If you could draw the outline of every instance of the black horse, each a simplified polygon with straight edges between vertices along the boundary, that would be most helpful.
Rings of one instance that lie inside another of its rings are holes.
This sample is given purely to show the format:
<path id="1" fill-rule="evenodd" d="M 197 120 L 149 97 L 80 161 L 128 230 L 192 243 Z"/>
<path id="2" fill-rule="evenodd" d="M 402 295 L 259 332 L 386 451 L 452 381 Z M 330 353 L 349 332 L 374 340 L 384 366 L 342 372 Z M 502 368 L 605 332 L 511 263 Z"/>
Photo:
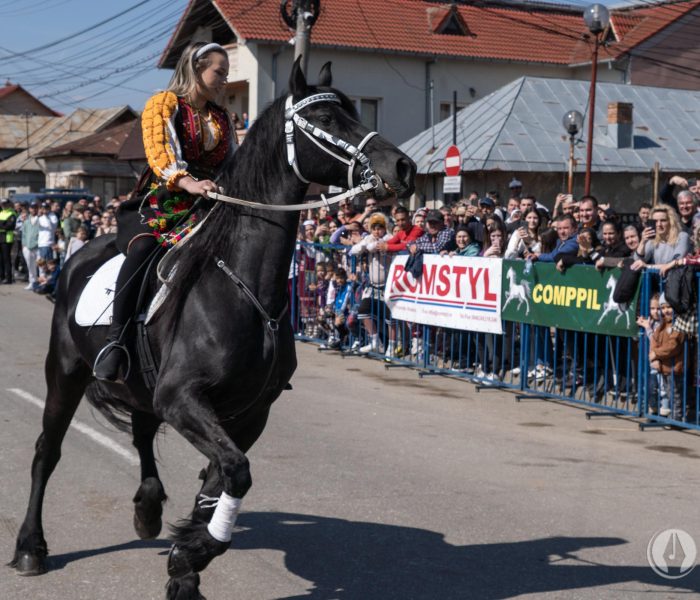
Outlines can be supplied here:
<path id="1" fill-rule="evenodd" d="M 134 526 L 141 539 L 159 535 L 165 492 L 158 475 L 153 452 L 153 439 L 162 422 L 173 427 L 209 459 L 198 498 L 244 497 L 252 482 L 246 453 L 263 431 L 271 405 L 286 387 L 296 367 L 294 339 L 288 310 L 288 274 L 298 226 L 298 212 L 274 212 L 218 203 L 200 229 L 175 255 L 176 266 L 168 297 L 148 328 L 159 371 L 154 391 L 150 391 L 135 368 L 124 383 L 96 382 L 90 368 L 105 339 L 106 327 L 79 327 L 74 318 L 77 301 L 86 282 L 99 266 L 118 253 L 115 236 L 103 236 L 88 244 L 68 262 L 60 278 L 45 369 L 47 392 L 42 432 L 37 441 L 32 468 L 32 487 L 26 516 L 19 533 L 12 565 L 21 575 L 38 575 L 46 570 L 47 547 L 41 520 L 44 493 L 49 478 L 60 458 L 62 440 L 84 393 L 92 404 L 111 415 L 128 414 L 134 442 L 141 460 L 141 484 L 135 496 Z M 290 95 L 295 103 L 321 93 L 311 105 L 296 105 L 308 132 L 312 124 L 331 135 L 316 143 L 298 129 L 292 139 L 289 134 L 290 113 L 283 97 L 275 101 L 255 122 L 220 182 L 228 195 L 273 204 L 301 203 L 309 184 L 299 177 L 323 184 L 347 186 L 348 166 L 337 159 L 339 140 L 362 146 L 365 160 L 350 164 L 355 185 L 372 170 L 383 181 L 374 194 L 385 195 L 388 187 L 402 197 L 412 193 L 415 163 L 379 135 L 369 139 L 349 99 L 331 87 L 330 63 L 323 67 L 317 88 L 308 85 L 297 61 L 290 76 Z M 193 513 L 175 529 L 168 564 L 168 599 L 200 598 L 198 573 L 230 545 L 213 537 L 207 526 L 215 510 L 210 503 L 195 501 Z M 291 139 L 297 172 L 288 164 Z M 260 305 L 234 282 L 238 276 Z"/>

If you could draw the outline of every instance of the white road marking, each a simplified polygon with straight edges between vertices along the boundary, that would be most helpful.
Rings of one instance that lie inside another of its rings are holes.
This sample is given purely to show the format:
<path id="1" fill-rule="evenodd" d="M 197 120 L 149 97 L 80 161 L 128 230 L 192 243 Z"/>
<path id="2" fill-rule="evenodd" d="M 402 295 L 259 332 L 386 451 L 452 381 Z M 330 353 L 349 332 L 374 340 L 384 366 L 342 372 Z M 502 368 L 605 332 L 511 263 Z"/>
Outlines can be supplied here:
<path id="1" fill-rule="evenodd" d="M 127 461 L 131 466 L 139 466 L 139 459 L 135 454 L 126 448 L 95 429 L 73 418 L 70 426 L 90 438 L 95 442 L 112 451 Z M 37 407 L 43 410 L 45 405 L 44 401 L 21 389 L 17 388 L 8 388 L 7 390 Z"/>

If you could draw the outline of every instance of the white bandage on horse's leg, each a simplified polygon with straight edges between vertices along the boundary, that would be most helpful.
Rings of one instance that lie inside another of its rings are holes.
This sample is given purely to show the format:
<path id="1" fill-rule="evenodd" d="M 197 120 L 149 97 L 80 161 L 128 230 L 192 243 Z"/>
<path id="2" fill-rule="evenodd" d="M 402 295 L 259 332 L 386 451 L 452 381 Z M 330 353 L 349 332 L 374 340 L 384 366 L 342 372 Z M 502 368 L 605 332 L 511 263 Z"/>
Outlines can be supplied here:
<path id="1" fill-rule="evenodd" d="M 223 491 L 217 504 L 213 515 L 208 525 L 208 531 L 212 537 L 221 542 L 230 542 L 232 535 L 232 530 L 241 506 L 242 499 L 234 498 Z"/>

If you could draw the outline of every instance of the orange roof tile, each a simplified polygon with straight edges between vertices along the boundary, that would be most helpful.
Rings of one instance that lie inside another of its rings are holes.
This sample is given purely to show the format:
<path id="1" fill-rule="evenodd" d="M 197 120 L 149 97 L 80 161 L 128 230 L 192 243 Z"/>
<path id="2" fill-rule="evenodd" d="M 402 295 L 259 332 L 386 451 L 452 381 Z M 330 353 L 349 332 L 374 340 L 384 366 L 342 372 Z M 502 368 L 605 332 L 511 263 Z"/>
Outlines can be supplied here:
<path id="1" fill-rule="evenodd" d="M 320 16 L 313 29 L 311 39 L 314 46 L 339 47 L 428 55 L 463 57 L 558 64 L 575 64 L 591 61 L 589 42 L 582 38 L 587 31 L 579 7 L 563 5 L 547 6 L 485 1 L 477 4 L 452 4 L 426 0 L 322 0 Z M 663 4 L 637 6 L 612 11 L 612 27 L 619 41 L 604 48 L 600 59 L 621 56 L 699 5 L 700 0 L 682 0 Z M 280 0 L 211 0 L 222 16 L 241 39 L 286 43 L 292 35 L 279 14 Z M 466 36 L 435 33 L 447 16 L 454 9 L 467 29 Z M 160 61 L 164 63 L 183 27 L 199 0 L 191 0 Z"/>

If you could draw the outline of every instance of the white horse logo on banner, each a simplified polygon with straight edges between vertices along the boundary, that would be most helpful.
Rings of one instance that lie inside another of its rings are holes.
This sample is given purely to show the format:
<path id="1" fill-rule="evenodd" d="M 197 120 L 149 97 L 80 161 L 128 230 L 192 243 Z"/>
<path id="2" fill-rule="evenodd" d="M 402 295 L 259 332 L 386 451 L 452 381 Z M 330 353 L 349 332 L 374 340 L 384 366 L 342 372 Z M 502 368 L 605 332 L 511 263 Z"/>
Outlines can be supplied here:
<path id="1" fill-rule="evenodd" d="M 526 308 L 526 315 L 528 315 L 530 310 L 529 300 L 530 292 L 529 283 L 525 280 L 521 280 L 520 284 L 516 284 L 515 279 L 515 273 L 512 267 L 507 270 L 507 278 L 509 281 L 509 288 L 505 293 L 506 300 L 502 308 L 503 311 L 513 300 L 518 300 L 517 310 L 519 311 L 524 301 Z"/>
<path id="2" fill-rule="evenodd" d="M 618 312 L 614 322 L 616 325 L 621 317 L 625 316 L 627 328 L 630 328 L 630 319 L 629 310 L 624 310 L 613 298 L 613 292 L 617 283 L 615 277 L 611 276 L 606 283 L 606 287 L 609 291 L 608 300 L 603 305 L 603 311 L 597 323 L 599 325 L 608 314 L 614 311 Z"/>

